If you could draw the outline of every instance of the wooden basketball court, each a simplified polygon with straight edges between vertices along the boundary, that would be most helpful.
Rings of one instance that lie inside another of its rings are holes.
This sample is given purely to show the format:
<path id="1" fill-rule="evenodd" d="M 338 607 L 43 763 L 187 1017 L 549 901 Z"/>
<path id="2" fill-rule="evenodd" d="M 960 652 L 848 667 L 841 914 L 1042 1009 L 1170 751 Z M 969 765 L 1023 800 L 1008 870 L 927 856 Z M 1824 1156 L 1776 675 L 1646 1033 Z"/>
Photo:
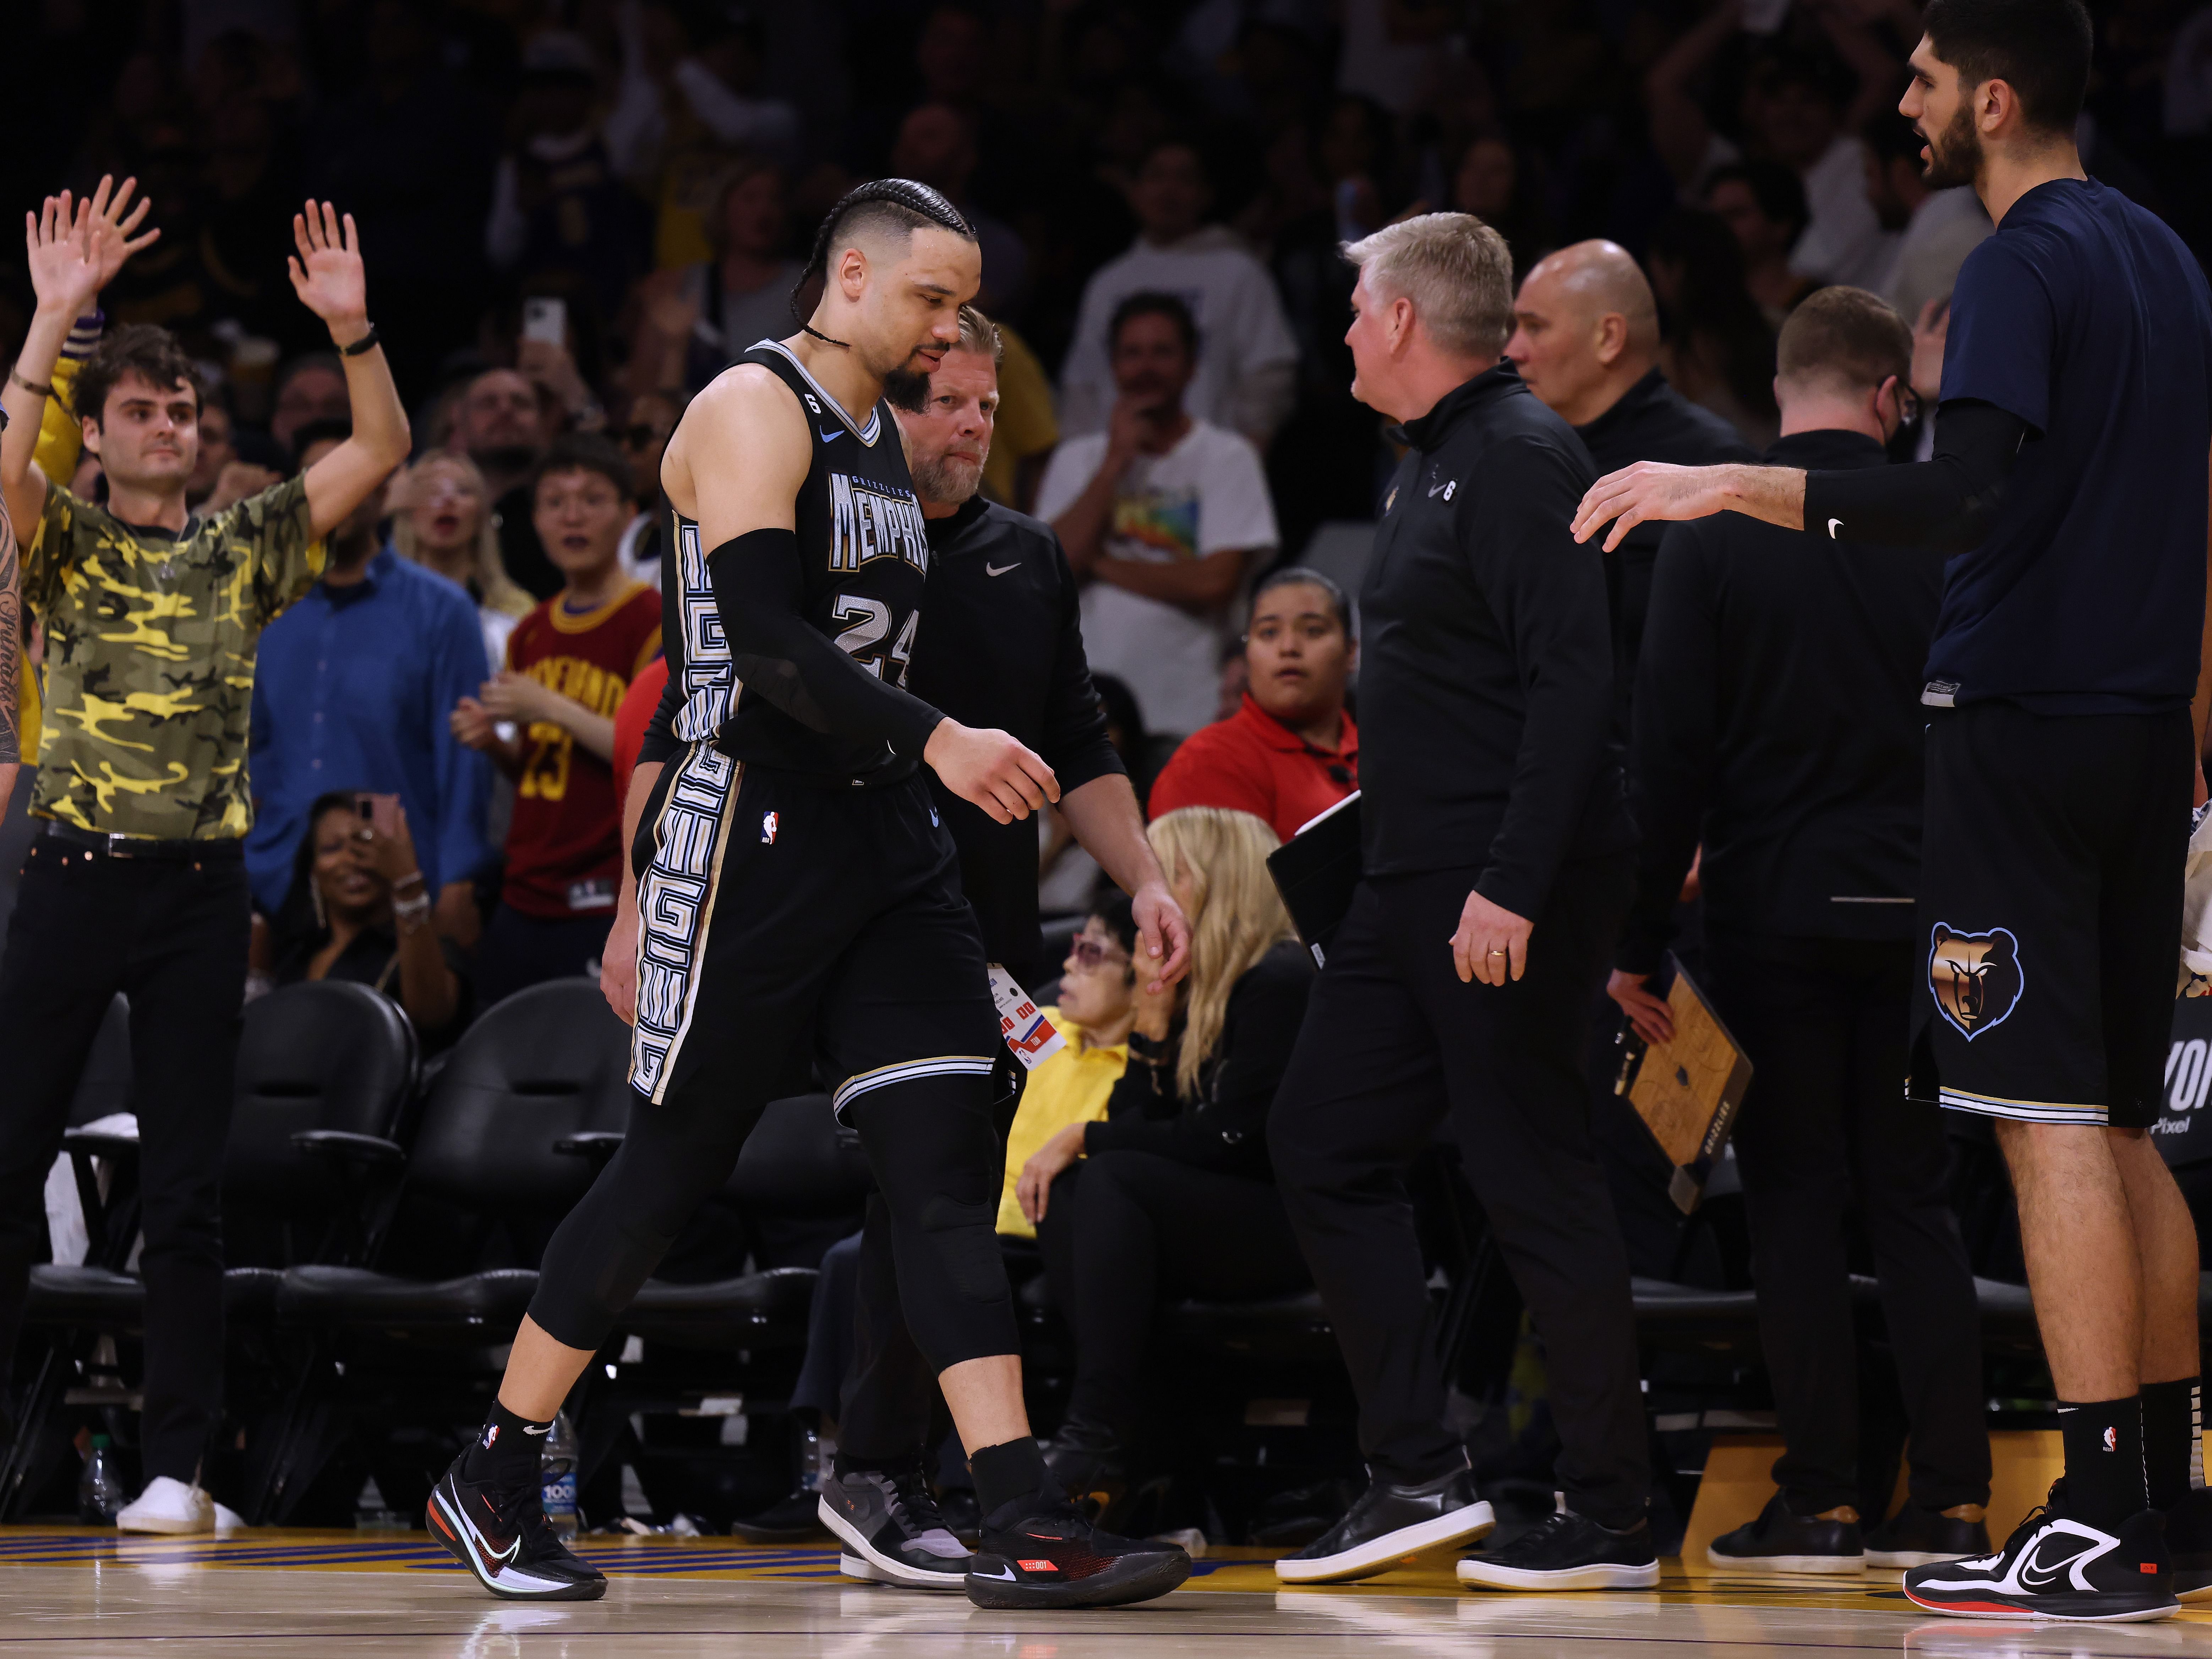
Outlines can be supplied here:
<path id="1" fill-rule="evenodd" d="M 217 1539 L 131 1539 L 94 1529 L 8 1528 L 0 1535 L 0 1651 L 64 1659 L 153 1651 L 290 1659 L 371 1659 L 397 1655 L 478 1659 L 725 1659 L 734 1651 L 766 1659 L 883 1654 L 924 1659 L 968 1652 L 1006 1659 L 1103 1659 L 1152 1653 L 1224 1659 L 1370 1659 L 1375 1648 L 1502 1659 L 1583 1653 L 1613 1659 L 1781 1658 L 1823 1651 L 1956 1656 L 1958 1659 L 2101 1659 L 2166 1653 L 2212 1655 L 2212 1608 L 2154 1625 L 2099 1627 L 1931 1620 L 1905 1603 L 1893 1572 L 1851 1581 L 1736 1578 L 1670 1560 L 1658 1592 L 1537 1596 L 1468 1593 L 1455 1583 L 1448 1552 L 1354 1587 L 1279 1589 L 1261 1552 L 1209 1555 L 1184 1590 L 1139 1608 L 1076 1614 L 985 1613 L 956 1595 L 927 1595 L 860 1585 L 842 1577 L 832 1550 L 754 1547 L 730 1539 L 586 1539 L 582 1551 L 611 1575 L 611 1593 L 599 1603 L 523 1607 L 489 1600 L 422 1534 L 247 1531 Z"/>

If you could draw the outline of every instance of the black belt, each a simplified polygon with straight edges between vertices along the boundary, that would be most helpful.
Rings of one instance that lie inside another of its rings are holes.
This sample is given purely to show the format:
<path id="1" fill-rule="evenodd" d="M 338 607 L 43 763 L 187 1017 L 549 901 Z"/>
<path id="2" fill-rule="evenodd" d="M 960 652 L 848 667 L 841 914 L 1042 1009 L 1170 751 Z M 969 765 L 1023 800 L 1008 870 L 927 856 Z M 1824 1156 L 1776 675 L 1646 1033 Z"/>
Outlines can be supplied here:
<path id="1" fill-rule="evenodd" d="M 42 833 L 46 836 L 106 856 L 123 859 L 192 860 L 218 860 L 242 858 L 242 842 L 234 836 L 207 840 L 157 839 L 91 831 L 55 820 L 46 820 Z"/>

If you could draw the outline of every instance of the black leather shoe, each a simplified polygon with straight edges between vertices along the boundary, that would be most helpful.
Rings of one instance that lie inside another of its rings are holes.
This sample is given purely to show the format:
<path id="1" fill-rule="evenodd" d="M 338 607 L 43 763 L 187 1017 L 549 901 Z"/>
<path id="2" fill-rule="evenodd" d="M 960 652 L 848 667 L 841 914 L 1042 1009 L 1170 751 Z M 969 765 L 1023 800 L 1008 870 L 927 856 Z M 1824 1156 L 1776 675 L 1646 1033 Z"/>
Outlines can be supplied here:
<path id="1" fill-rule="evenodd" d="M 1778 1492 L 1756 1519 L 1713 1540 L 1706 1551 L 1711 1565 L 1739 1571 L 1859 1575 L 1868 1564 L 1856 1511 L 1847 1504 L 1817 1516 L 1800 1516 L 1790 1509 L 1784 1494 Z"/>
<path id="2" fill-rule="evenodd" d="M 1867 1564 L 1873 1567 L 1905 1569 L 1988 1554 L 1992 1547 L 1983 1505 L 1962 1504 L 1940 1511 L 1923 1509 L 1908 1499 L 1894 1516 L 1864 1535 Z"/>
<path id="3" fill-rule="evenodd" d="M 732 1522 L 734 1534 L 755 1544 L 798 1544 L 828 1540 L 833 1536 L 821 1517 L 821 1492 L 811 1487 L 802 1487 L 764 1510 Z"/>
<path id="4" fill-rule="evenodd" d="M 1297 1583 L 1340 1582 L 1368 1577 L 1389 1570 L 1404 1558 L 1425 1550 L 1469 1541 L 1486 1534 L 1495 1524 L 1491 1505 L 1478 1498 L 1472 1471 L 1464 1466 L 1421 1483 L 1399 1484 L 1374 1480 L 1343 1519 L 1306 1548 L 1274 1564 L 1281 1581 Z"/>
<path id="5" fill-rule="evenodd" d="M 1649 1522 L 1618 1532 L 1561 1507 L 1538 1524 L 1496 1549 L 1462 1559 L 1455 1571 L 1460 1583 L 1480 1588 L 1517 1591 L 1543 1591 L 1655 1588 L 1660 1580 L 1658 1565 Z"/>
<path id="6" fill-rule="evenodd" d="M 2172 1589 L 2177 1599 L 2185 1601 L 2212 1600 L 2212 1490 L 2200 1487 L 2193 1488 L 2165 1510 L 2166 1549 L 2172 1564 Z"/>

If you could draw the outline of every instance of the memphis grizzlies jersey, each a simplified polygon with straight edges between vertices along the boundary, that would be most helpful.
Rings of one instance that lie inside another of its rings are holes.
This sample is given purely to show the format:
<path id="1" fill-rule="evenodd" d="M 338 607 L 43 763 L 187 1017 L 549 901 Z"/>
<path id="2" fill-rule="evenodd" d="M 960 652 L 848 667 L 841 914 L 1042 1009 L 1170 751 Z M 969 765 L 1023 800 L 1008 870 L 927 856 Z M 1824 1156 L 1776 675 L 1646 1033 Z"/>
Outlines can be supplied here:
<path id="1" fill-rule="evenodd" d="M 812 461 L 797 496 L 795 518 L 803 617 L 867 672 L 903 689 L 918 629 L 929 553 L 927 531 L 890 408 L 881 401 L 856 423 L 781 343 L 763 340 L 739 359 L 767 368 L 790 388 L 806 417 L 812 441 Z M 874 784 L 896 781 L 917 765 L 878 739 L 836 736 L 809 726 L 738 680 L 723 632 L 697 524 L 673 513 L 662 582 L 681 629 L 668 634 L 670 664 L 682 701 L 672 728 L 681 742 L 712 740 L 722 753 L 749 764 Z"/>

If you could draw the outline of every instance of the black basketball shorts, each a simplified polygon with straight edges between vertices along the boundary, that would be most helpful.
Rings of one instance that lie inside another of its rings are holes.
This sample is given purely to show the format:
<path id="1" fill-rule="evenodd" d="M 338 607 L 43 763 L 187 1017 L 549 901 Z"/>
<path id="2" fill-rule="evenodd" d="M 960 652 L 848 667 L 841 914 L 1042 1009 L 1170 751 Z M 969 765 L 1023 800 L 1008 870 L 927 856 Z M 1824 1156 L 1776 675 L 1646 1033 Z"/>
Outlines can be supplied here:
<path id="1" fill-rule="evenodd" d="M 959 887 L 956 854 L 921 776 L 875 788 L 839 787 L 738 763 L 702 742 L 665 767 L 632 854 L 639 872 L 640 949 L 631 1084 L 643 1097 L 661 1103 L 697 1068 L 703 1054 L 732 1046 L 764 1091 L 793 1075 L 802 1046 L 819 1038 L 841 1081 L 832 1098 L 841 1119 L 852 1100 L 888 1084 L 944 1073 L 988 1077 L 1002 1044 L 977 925 Z"/>
<path id="2" fill-rule="evenodd" d="M 2027 1121 L 2147 1128 L 2159 1115 L 2175 991 L 2192 780 L 2192 729 L 2188 711 L 2094 716 L 2043 716 L 2008 703 L 1984 702 L 1936 713 L 1928 731 L 1919 948 L 1909 1091 L 1915 1098 L 1958 1109 Z"/>

